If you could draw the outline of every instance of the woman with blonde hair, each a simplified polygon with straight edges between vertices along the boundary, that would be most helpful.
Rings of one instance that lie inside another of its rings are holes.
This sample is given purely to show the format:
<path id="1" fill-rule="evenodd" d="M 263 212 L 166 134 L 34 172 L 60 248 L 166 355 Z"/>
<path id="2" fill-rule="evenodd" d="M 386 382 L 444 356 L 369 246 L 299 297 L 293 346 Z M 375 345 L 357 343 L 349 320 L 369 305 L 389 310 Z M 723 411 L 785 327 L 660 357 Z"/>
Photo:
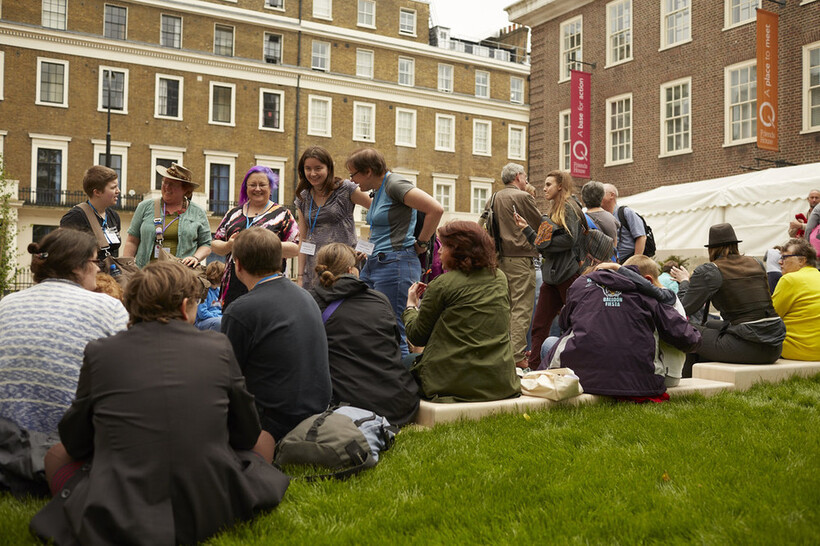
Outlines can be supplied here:
<path id="1" fill-rule="evenodd" d="M 346 402 L 354 406 L 369 410 L 387 418 L 391 424 L 401 426 L 411 421 L 419 405 L 418 388 L 410 373 L 402 363 L 399 345 L 399 332 L 390 303 L 382 293 L 371 289 L 358 278 L 355 253 L 350 246 L 340 243 L 331 243 L 320 250 L 316 258 L 317 280 L 311 293 L 322 311 L 327 336 L 330 368 L 333 392 L 331 403 Z"/>

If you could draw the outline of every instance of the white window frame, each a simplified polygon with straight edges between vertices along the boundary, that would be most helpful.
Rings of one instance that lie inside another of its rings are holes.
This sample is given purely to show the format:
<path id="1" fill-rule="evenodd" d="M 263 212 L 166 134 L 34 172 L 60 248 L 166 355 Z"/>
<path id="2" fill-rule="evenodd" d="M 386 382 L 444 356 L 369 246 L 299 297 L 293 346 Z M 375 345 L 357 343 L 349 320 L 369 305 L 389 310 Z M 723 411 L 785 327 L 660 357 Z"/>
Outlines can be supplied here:
<path id="1" fill-rule="evenodd" d="M 482 70 L 475 70 L 475 96 L 480 98 L 490 99 L 490 72 Z M 479 93 L 480 89 L 480 86 L 484 87 L 484 84 L 480 84 L 479 79 L 480 76 L 486 76 L 486 92 L 481 94 Z"/>
<path id="2" fill-rule="evenodd" d="M 352 140 L 363 142 L 375 142 L 376 114 L 376 105 L 373 103 L 367 103 L 356 101 L 353 102 Z M 369 135 L 358 132 L 359 120 L 358 118 L 359 112 L 370 111 L 370 117 L 367 129 Z"/>
<path id="3" fill-rule="evenodd" d="M 28 133 L 31 140 L 31 170 L 30 174 L 31 186 L 31 201 L 36 203 L 37 189 L 37 152 L 39 148 L 57 149 L 62 152 L 60 169 L 61 173 L 60 203 L 65 203 L 65 193 L 68 183 L 68 153 L 69 143 L 73 137 Z"/>
<path id="4" fill-rule="evenodd" d="M 571 110 L 567 109 L 559 112 L 559 118 L 558 122 L 559 134 L 558 138 L 559 146 L 558 162 L 560 170 L 570 171 L 571 165 L 571 148 L 570 119 Z M 566 133 L 566 140 L 564 137 Z"/>
<path id="5" fill-rule="evenodd" d="M 412 9 L 406 8 L 400 8 L 399 19 L 399 34 L 402 35 L 416 37 L 417 35 L 417 11 Z M 412 15 L 412 30 L 404 30 L 402 26 L 402 15 Z"/>
<path id="6" fill-rule="evenodd" d="M 0 51 L 0 101 L 4 100 L 4 76 L 5 56 L 5 52 Z M 2 154 L 2 151 L 0 151 L 0 154 Z"/>
<path id="7" fill-rule="evenodd" d="M 166 74 L 157 73 L 155 76 L 154 117 L 158 119 L 175 120 L 180 122 L 183 118 L 183 105 L 184 79 L 183 77 Z M 160 98 L 159 94 L 160 88 L 160 79 L 173 80 L 179 81 L 179 93 L 178 116 L 168 116 L 161 114 L 159 110 L 160 102 Z"/>
<path id="8" fill-rule="evenodd" d="M 131 142 L 112 141 L 110 149 L 112 155 L 120 155 L 122 158 L 121 172 L 119 178 L 119 185 L 122 201 L 126 198 L 127 194 L 128 168 L 128 150 L 131 146 Z M 103 165 L 99 160 L 100 155 L 105 155 L 106 149 L 106 141 L 99 139 L 92 139 L 93 150 L 92 165 Z"/>
<path id="9" fill-rule="evenodd" d="M 308 121 L 307 134 L 313 136 L 328 137 L 332 137 L 332 99 L 329 97 L 314 95 L 309 95 L 308 100 Z M 313 102 L 323 102 L 327 104 L 327 122 L 324 130 L 320 130 L 312 126 L 313 108 Z"/>
<path id="10" fill-rule="evenodd" d="M 121 5 L 105 3 L 104 5 L 103 22 L 103 36 L 105 39 L 128 40 L 128 29 L 129 11 L 127 6 L 121 6 Z M 105 19 L 105 8 L 110 6 L 116 8 L 124 9 L 126 13 L 125 20 L 125 35 L 121 38 L 111 38 L 106 36 Z"/>
<path id="11" fill-rule="evenodd" d="M 285 96 L 284 91 L 280 90 L 265 88 L 260 88 L 259 95 L 259 130 L 274 132 L 284 132 L 284 106 Z M 266 93 L 279 95 L 279 128 L 264 127 L 264 96 Z"/>
<path id="12" fill-rule="evenodd" d="M 281 0 L 281 6 L 273 6 L 269 4 L 269 0 L 265 0 L 264 5 L 263 4 L 264 9 L 267 9 L 279 11 L 285 11 L 285 0 Z"/>
<path id="13" fill-rule="evenodd" d="M 492 121 L 480 119 L 473 119 L 473 126 L 472 151 L 473 155 L 485 156 L 489 157 L 492 156 Z M 487 128 L 487 150 L 482 150 L 477 148 L 476 133 L 476 127 L 479 125 L 485 125 Z"/>
<path id="14" fill-rule="evenodd" d="M 449 152 L 455 152 L 455 133 L 456 117 L 453 115 L 436 113 L 435 117 L 436 123 L 435 127 L 434 144 L 434 148 L 436 151 Z M 449 140 L 449 146 L 441 146 L 439 142 L 440 126 L 440 119 L 447 119 L 450 121 Z"/>
<path id="15" fill-rule="evenodd" d="M 606 148 L 605 167 L 632 163 L 634 155 L 634 118 L 633 114 L 634 108 L 634 99 L 632 93 L 626 93 L 606 99 L 605 120 Z M 629 122 L 628 126 L 613 129 L 611 125 L 612 120 L 611 105 L 629 99 Z M 629 156 L 622 159 L 613 159 L 613 137 L 615 132 L 619 132 L 627 129 L 629 133 L 628 145 L 629 143 Z"/>
<path id="16" fill-rule="evenodd" d="M 331 50 L 331 46 L 330 42 L 319 40 L 312 40 L 311 45 L 311 69 L 326 72 L 330 72 Z M 319 66 L 314 62 L 318 59 L 324 61 L 324 66 Z M 317 51 L 317 47 L 321 49 L 325 49 L 325 52 Z"/>
<path id="17" fill-rule="evenodd" d="M 526 160 L 527 154 L 527 127 L 522 125 L 508 124 L 508 150 L 507 155 L 508 159 L 519 160 Z M 521 134 L 520 149 L 517 151 L 512 148 L 512 136 L 513 132 L 520 132 Z"/>
<path id="18" fill-rule="evenodd" d="M 333 9 L 332 4 L 332 0 L 321 0 L 325 4 L 319 6 L 326 9 L 317 10 L 317 4 L 319 4 L 319 0 L 313 0 L 312 13 L 313 18 L 321 19 L 329 21 L 333 21 L 333 17 L 332 13 Z"/>
<path id="19" fill-rule="evenodd" d="M 455 195 L 457 175 L 437 173 L 433 173 L 433 198 L 442 205 L 445 213 L 456 211 L 455 203 L 456 199 L 456 195 Z M 445 187 L 449 189 L 448 194 L 448 202 L 446 205 L 439 200 L 438 190 Z"/>
<path id="20" fill-rule="evenodd" d="M 219 23 L 214 23 L 213 38 L 213 54 L 223 57 L 235 57 L 235 49 L 236 31 L 235 27 L 231 25 L 227 25 Z M 221 27 L 221 30 L 231 29 L 231 39 L 230 54 L 226 55 L 222 53 L 217 53 L 217 43 L 216 39 L 217 35 L 217 27 Z"/>
<path id="21" fill-rule="evenodd" d="M 274 32 L 263 32 L 263 60 L 268 64 L 277 64 L 281 65 L 283 63 L 284 49 L 284 37 L 282 34 Z M 269 36 L 279 36 L 279 57 L 277 61 L 273 62 L 268 61 L 266 57 L 267 45 L 269 41 Z"/>
<path id="22" fill-rule="evenodd" d="M 210 199 L 211 171 L 210 169 L 212 164 L 225 164 L 229 166 L 229 186 L 228 201 L 231 202 L 235 200 L 235 185 L 236 159 L 239 154 L 237 153 L 223 151 L 203 150 L 203 154 L 205 157 L 205 174 L 204 178 L 205 182 L 203 192 L 207 202 L 207 211 L 211 212 Z M 231 208 L 229 203 L 227 211 Z"/>
<path id="23" fill-rule="evenodd" d="M 183 26 L 184 24 L 183 17 L 175 15 L 167 14 L 161 14 L 160 23 L 160 43 L 161 47 L 167 47 L 177 49 L 181 49 L 183 46 Z M 180 24 L 179 29 L 179 47 L 169 46 L 162 44 L 162 26 L 163 18 L 167 18 L 165 17 L 176 19 L 178 19 Z"/>
<path id="24" fill-rule="evenodd" d="M 288 158 L 284 157 L 263 155 L 255 155 L 254 157 L 257 166 L 266 166 L 278 172 L 279 178 L 276 199 L 276 203 L 285 203 L 285 188 L 287 184 L 287 172 L 285 168 Z"/>
<path id="25" fill-rule="evenodd" d="M 363 77 L 369 79 L 373 79 L 374 75 L 374 60 L 375 58 L 373 50 L 367 49 L 357 48 L 356 53 L 356 75 L 359 77 Z M 360 62 L 360 56 L 369 57 L 369 63 L 366 65 Z M 360 68 L 367 68 L 368 72 L 360 71 Z"/>
<path id="26" fill-rule="evenodd" d="M 43 27 L 55 29 L 60 30 L 66 30 L 67 26 L 67 0 L 52 0 L 57 3 L 57 9 L 62 8 L 62 14 L 58 11 L 51 11 L 48 13 L 55 13 L 62 16 L 62 26 L 59 25 L 55 26 L 47 25 L 45 18 L 45 4 L 41 2 L 41 24 Z"/>
<path id="27" fill-rule="evenodd" d="M 756 77 L 756 59 L 752 60 L 739 63 L 724 67 L 724 141 L 723 146 L 726 147 L 744 144 L 752 142 L 756 142 L 757 136 L 755 123 L 750 136 L 746 138 L 732 139 L 732 112 L 731 93 L 732 89 L 731 82 L 731 73 L 737 70 L 752 68 L 751 73 Z M 755 92 L 751 95 L 753 100 L 745 102 L 752 102 L 753 118 L 755 121 L 757 117 L 756 84 L 755 87 Z"/>
<path id="28" fill-rule="evenodd" d="M 571 51 L 578 51 L 578 55 L 574 58 L 574 62 L 583 61 L 583 16 L 579 15 L 565 21 L 560 24 L 559 35 L 559 83 L 571 80 L 568 67 L 567 56 Z M 565 50 L 564 36 L 565 28 L 576 23 L 580 23 L 580 45 L 577 49 L 569 50 Z"/>
<path id="29" fill-rule="evenodd" d="M 692 153 L 693 132 L 692 119 L 692 99 L 693 93 L 691 76 L 661 84 L 660 89 L 660 153 L 658 157 L 668 157 Z M 668 88 L 681 85 L 682 84 L 688 84 L 689 94 L 689 107 L 688 111 L 689 123 L 689 146 L 680 150 L 669 151 L 666 147 L 666 140 L 667 136 L 665 111 L 666 107 L 665 95 Z"/>
<path id="30" fill-rule="evenodd" d="M 752 9 L 752 17 L 745 20 L 734 22 L 732 20 L 732 2 L 735 0 L 724 0 L 724 31 L 751 23 L 756 21 L 756 13 L 754 9 Z M 756 1 L 757 5 L 752 7 L 761 8 L 762 0 L 737 0 L 743 2 L 754 2 Z"/>
<path id="31" fill-rule="evenodd" d="M 124 73 L 123 86 L 124 84 L 123 95 L 123 110 L 110 109 L 112 114 L 124 115 L 128 115 L 128 102 L 129 80 L 129 69 L 123 68 L 100 65 L 99 67 L 98 82 L 98 112 L 107 112 L 108 110 L 103 106 L 104 80 L 104 72 L 107 71 Z"/>
<path id="32" fill-rule="evenodd" d="M 408 57 L 398 56 L 398 77 L 397 81 L 398 85 L 413 87 L 415 84 L 415 59 Z M 403 82 L 403 78 L 406 80 Z"/>
<path id="33" fill-rule="evenodd" d="M 661 11 L 660 20 L 660 46 L 659 51 L 661 51 L 682 45 L 692 41 L 692 6 L 693 0 L 687 0 L 688 4 L 686 8 L 671 13 L 667 11 L 666 0 L 660 0 L 660 7 Z M 668 19 L 678 13 L 688 12 L 687 20 L 689 32 L 687 37 L 675 42 L 669 42 L 668 40 L 666 23 Z"/>
<path id="34" fill-rule="evenodd" d="M 69 71 L 69 61 L 65 60 L 55 59 L 43 57 L 37 57 L 37 63 L 36 86 L 35 104 L 40 105 L 53 107 L 68 108 Z M 41 88 L 42 82 L 41 71 L 43 63 L 62 64 L 64 68 L 63 95 L 63 99 L 61 103 L 51 102 L 47 102 L 41 101 Z"/>
<path id="35" fill-rule="evenodd" d="M 802 110 L 802 127 L 801 134 L 813 133 L 820 131 L 820 124 L 811 126 L 811 115 L 810 92 L 812 89 L 810 86 L 810 54 L 812 50 L 820 49 L 820 41 L 802 45 L 802 61 L 801 65 L 802 77 L 802 92 L 801 96 Z"/>
<path id="36" fill-rule="evenodd" d="M 450 64 L 440 63 L 438 65 L 437 79 L 437 83 L 438 91 L 448 93 L 453 93 L 454 85 L 454 66 Z M 442 69 L 446 72 L 449 70 L 449 79 L 443 79 L 442 74 Z M 449 85 L 442 85 L 442 83 L 446 83 L 449 82 Z"/>
<path id="37" fill-rule="evenodd" d="M 184 164 L 184 155 L 188 149 L 184 148 L 161 145 L 148 145 L 151 152 L 151 168 L 148 174 L 149 178 L 148 185 L 151 191 L 158 191 L 155 187 L 155 177 L 157 162 L 158 159 L 168 159 L 178 164 Z"/>
<path id="38" fill-rule="evenodd" d="M 417 112 L 415 109 L 401 108 L 396 108 L 395 127 L 395 145 L 397 146 L 414 148 L 416 147 L 417 127 Z M 409 114 L 412 119 L 412 124 L 410 128 L 411 135 L 409 140 L 400 140 L 400 126 L 399 121 L 401 114 Z"/>
<path id="39" fill-rule="evenodd" d="M 476 190 L 485 190 L 487 193 L 487 197 L 485 200 L 485 205 L 492 195 L 492 190 L 493 178 L 476 177 L 470 177 L 470 204 L 471 208 L 470 212 L 473 214 L 482 214 L 484 210 L 484 205 L 479 206 L 477 207 L 475 203 L 476 197 Z"/>
<path id="40" fill-rule="evenodd" d="M 510 102 L 514 104 L 524 104 L 525 102 L 524 98 L 525 90 L 525 83 L 524 79 L 516 76 L 510 76 Z M 514 82 L 517 82 L 517 85 L 520 85 L 520 91 L 515 89 Z M 516 95 L 520 94 L 520 100 Z"/>
<path id="41" fill-rule="evenodd" d="M 357 26 L 370 29 L 376 29 L 376 2 L 372 0 L 358 0 L 357 9 Z M 367 5 L 372 6 L 372 23 L 362 22 L 362 15 L 368 15 L 364 11 L 363 13 L 362 8 Z"/>
<path id="42" fill-rule="evenodd" d="M 633 60 L 634 56 L 634 36 L 632 0 L 614 0 L 606 5 L 606 63 L 605 68 L 619 65 Z M 612 21 L 612 10 L 623 4 L 627 5 L 629 12 L 629 23 L 627 28 L 618 32 L 621 33 L 626 33 L 628 37 L 626 44 L 629 50 L 629 54 L 622 59 L 613 60 L 615 50 L 612 46 L 613 37 L 611 25 Z"/>
<path id="43" fill-rule="evenodd" d="M 212 125 L 228 126 L 232 127 L 236 125 L 236 84 L 232 83 L 216 81 L 211 81 L 209 84 L 209 119 L 208 123 Z M 223 122 L 214 120 L 214 87 L 223 87 L 231 89 L 231 114 L 229 122 Z"/>

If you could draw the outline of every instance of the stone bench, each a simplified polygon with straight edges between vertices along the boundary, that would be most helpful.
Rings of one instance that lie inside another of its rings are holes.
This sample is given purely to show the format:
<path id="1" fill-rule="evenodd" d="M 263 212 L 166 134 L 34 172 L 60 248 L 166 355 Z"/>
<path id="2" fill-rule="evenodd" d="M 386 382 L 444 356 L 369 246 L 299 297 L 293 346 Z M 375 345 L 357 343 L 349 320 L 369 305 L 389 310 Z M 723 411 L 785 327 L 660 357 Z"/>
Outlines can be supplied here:
<path id="1" fill-rule="evenodd" d="M 493 414 L 512 413 L 522 413 L 562 405 L 572 405 L 577 406 L 598 403 L 610 399 L 606 396 L 583 394 L 558 402 L 539 397 L 525 396 L 501 400 L 485 402 L 436 403 L 422 400 L 415 420 L 416 424 L 426 427 L 432 427 L 438 424 L 462 420 L 477 420 Z M 736 387 L 731 383 L 692 378 L 682 379 L 679 386 L 667 389 L 671 397 L 699 393 L 705 396 L 710 396 L 726 390 L 732 390 Z"/>
<path id="2" fill-rule="evenodd" d="M 758 382 L 777 382 L 793 376 L 807 377 L 820 373 L 820 361 L 802 361 L 779 359 L 774 364 L 766 365 L 735 364 L 719 362 L 706 362 L 694 364 L 692 373 L 693 377 L 707 380 L 727 382 L 734 384 L 736 390 L 747 390 L 754 384 Z"/>

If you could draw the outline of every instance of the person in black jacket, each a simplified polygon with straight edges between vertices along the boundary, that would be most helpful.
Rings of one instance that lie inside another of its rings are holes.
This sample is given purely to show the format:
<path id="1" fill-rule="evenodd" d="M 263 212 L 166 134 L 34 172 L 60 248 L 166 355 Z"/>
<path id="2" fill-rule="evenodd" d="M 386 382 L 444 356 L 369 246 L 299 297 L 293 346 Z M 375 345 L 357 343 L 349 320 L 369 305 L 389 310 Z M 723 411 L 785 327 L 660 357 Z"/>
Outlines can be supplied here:
<path id="1" fill-rule="evenodd" d="M 391 305 L 382 293 L 368 288 L 358 277 L 355 253 L 351 247 L 340 243 L 333 243 L 322 248 L 317 257 L 316 269 L 318 281 L 310 291 L 322 311 L 327 337 L 332 388 L 332 405 L 344 402 L 376 413 L 387 418 L 391 424 L 401 426 L 410 422 L 416 414 L 419 404 L 418 388 L 407 368 L 402 364 L 399 344 L 400 336 Z"/>

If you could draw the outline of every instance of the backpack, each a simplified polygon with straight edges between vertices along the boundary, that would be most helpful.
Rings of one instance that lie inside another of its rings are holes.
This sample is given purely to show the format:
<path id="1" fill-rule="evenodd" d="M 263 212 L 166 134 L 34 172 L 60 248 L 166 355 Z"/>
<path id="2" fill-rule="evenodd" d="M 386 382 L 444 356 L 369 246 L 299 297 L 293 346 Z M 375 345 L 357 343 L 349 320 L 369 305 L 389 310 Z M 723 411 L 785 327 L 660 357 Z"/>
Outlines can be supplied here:
<path id="1" fill-rule="evenodd" d="M 277 443 L 274 461 L 276 465 L 289 464 L 315 465 L 331 468 L 333 473 L 307 477 L 308 480 L 332 477 L 343 479 L 376 465 L 381 451 L 389 449 L 393 443 L 398 429 L 390 424 L 386 419 L 370 411 L 347 405 L 339 405 L 305 419 Z"/>
<path id="2" fill-rule="evenodd" d="M 820 256 L 820 224 L 815 227 L 809 235 L 809 242 L 817 252 Z"/>
<path id="3" fill-rule="evenodd" d="M 650 257 L 654 256 L 656 252 L 656 243 L 652 229 L 646 222 L 643 216 L 633 210 L 637 217 L 642 221 L 646 235 L 646 241 L 643 255 Z M 618 208 L 617 214 L 622 227 L 627 226 L 628 230 L 628 222 L 626 221 L 624 209 L 627 208 L 623 206 Z"/>
<path id="4" fill-rule="evenodd" d="M 579 218 L 579 225 L 580 229 L 573 246 L 578 261 L 580 262 L 582 270 L 599 263 L 609 261 L 614 253 L 614 240 L 598 228 L 591 217 L 585 213 L 581 211 L 581 205 L 576 196 L 572 195 L 572 199 L 577 206 L 576 213 Z"/>
<path id="5" fill-rule="evenodd" d="M 484 227 L 494 242 L 496 250 L 499 254 L 501 251 L 501 238 L 497 220 L 494 214 L 494 201 L 496 194 L 493 194 L 490 198 L 479 220 L 479 224 L 484 226 Z"/>

